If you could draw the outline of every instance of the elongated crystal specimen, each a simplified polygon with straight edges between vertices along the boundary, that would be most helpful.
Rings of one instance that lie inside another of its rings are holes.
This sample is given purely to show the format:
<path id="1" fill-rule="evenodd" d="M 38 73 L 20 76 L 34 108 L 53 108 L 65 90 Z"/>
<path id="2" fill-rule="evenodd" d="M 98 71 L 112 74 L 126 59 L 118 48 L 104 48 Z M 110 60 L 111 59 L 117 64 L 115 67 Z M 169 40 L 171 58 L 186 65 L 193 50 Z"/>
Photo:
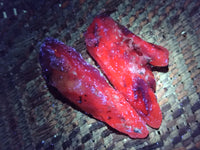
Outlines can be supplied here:
<path id="1" fill-rule="evenodd" d="M 85 40 L 87 47 L 89 53 L 97 62 L 113 86 L 124 95 L 127 100 L 131 105 L 137 112 L 146 122 L 150 126 L 154 128 L 159 128 L 161 124 L 162 120 L 162 114 L 157 101 L 156 97 L 154 93 L 155 89 L 155 81 L 154 76 L 149 66 L 149 64 L 162 67 L 168 65 L 168 60 L 169 54 L 168 50 L 160 46 L 146 42 L 131 32 L 123 26 L 114 21 L 112 18 L 104 15 L 101 15 L 96 17 L 88 28 L 85 34 Z"/>
<path id="2" fill-rule="evenodd" d="M 67 46 L 61 42 L 55 39 L 47 38 L 41 47 L 40 54 L 40 62 L 42 69 L 43 75 L 48 84 L 54 87 L 63 95 L 73 103 L 81 109 L 91 115 L 97 119 L 102 121 L 106 123 L 117 130 L 123 133 L 128 135 L 133 138 L 144 138 L 148 135 L 148 131 L 146 127 L 145 121 L 139 116 L 135 110 L 126 100 L 122 94 L 113 88 L 107 83 L 105 77 L 101 76 L 99 71 L 95 68 L 83 60 L 80 54 L 76 52 L 76 50 L 72 48 Z"/>

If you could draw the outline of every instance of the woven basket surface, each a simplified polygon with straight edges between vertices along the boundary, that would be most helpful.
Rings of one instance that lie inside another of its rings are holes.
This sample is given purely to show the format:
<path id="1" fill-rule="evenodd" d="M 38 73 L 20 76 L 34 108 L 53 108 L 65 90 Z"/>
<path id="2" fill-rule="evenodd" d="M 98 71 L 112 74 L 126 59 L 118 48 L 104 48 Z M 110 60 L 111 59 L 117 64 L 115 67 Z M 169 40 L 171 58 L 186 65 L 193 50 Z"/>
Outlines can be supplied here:
<path id="1" fill-rule="evenodd" d="M 49 0 L 34 1 L 30 0 L 8 1 L 0 0 L 0 70 L 0 149 L 5 150 L 32 150 L 36 149 L 41 150 L 83 149 L 90 150 L 96 149 L 117 150 L 121 149 L 142 150 L 149 150 L 154 149 L 169 150 L 173 149 L 180 150 L 190 150 L 200 149 L 200 38 L 200 0 L 92 0 L 59 0 L 61 1 Z M 54 97 L 47 87 L 45 82 L 41 74 L 41 69 L 38 59 L 39 49 L 42 41 L 47 37 L 54 37 L 75 48 L 82 54 L 85 59 L 89 57 L 86 52 L 86 48 L 84 40 L 84 33 L 94 17 L 104 11 L 112 11 L 111 16 L 114 20 L 125 26 L 134 33 L 149 42 L 160 45 L 169 49 L 170 55 L 168 72 L 154 72 L 155 77 L 157 82 L 156 93 L 163 116 L 161 127 L 157 130 L 149 128 L 150 133 L 148 137 L 144 139 L 132 139 L 125 135 L 120 134 L 103 123 L 79 111 L 67 103 L 65 103 Z"/>

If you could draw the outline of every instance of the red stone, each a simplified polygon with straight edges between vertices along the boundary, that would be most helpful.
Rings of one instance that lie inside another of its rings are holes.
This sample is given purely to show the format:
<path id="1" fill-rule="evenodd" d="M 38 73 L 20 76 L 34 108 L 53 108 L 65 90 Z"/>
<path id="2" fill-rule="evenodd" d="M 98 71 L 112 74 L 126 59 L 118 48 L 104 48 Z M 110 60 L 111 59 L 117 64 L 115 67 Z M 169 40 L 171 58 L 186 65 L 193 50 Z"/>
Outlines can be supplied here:
<path id="1" fill-rule="evenodd" d="M 144 138 L 149 134 L 144 121 L 131 106 L 125 99 L 123 95 L 109 85 L 104 77 L 100 75 L 100 72 L 95 68 L 83 60 L 80 54 L 74 49 L 65 45 L 57 40 L 51 39 L 47 39 L 41 47 L 40 54 L 40 62 L 42 69 L 43 75 L 49 85 L 55 87 L 60 93 L 77 106 L 82 110 L 91 115 L 97 119 L 107 123 L 109 125 L 119 131 L 128 135 L 133 138 Z"/>
<path id="2" fill-rule="evenodd" d="M 85 39 L 88 50 L 90 54 L 97 62 L 113 86 L 125 96 L 127 100 L 131 105 L 137 112 L 146 122 L 150 126 L 154 128 L 159 128 L 162 120 L 162 114 L 154 94 L 155 88 L 155 80 L 152 72 L 149 66 L 149 64 L 157 66 L 167 66 L 169 59 L 168 60 L 169 54 L 168 50 L 160 46 L 146 42 L 131 32 L 126 28 L 124 26 L 120 25 L 111 18 L 107 16 L 97 16 L 92 23 L 88 28 L 85 35 Z"/>

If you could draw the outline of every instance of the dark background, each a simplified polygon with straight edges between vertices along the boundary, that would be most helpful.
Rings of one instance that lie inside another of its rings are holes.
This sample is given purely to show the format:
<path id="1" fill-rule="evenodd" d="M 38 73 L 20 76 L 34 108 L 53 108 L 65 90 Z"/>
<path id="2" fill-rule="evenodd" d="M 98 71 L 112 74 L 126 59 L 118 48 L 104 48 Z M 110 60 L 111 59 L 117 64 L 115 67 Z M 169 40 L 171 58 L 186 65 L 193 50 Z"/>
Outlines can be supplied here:
<path id="1" fill-rule="evenodd" d="M 194 150 L 200 148 L 200 85 L 200 1 L 198 0 L 72 0 L 62 0 L 58 1 L 52 0 L 40 0 L 36 1 L 30 0 L 0 0 L 0 95 L 0 149 L 4 150 L 41 149 L 49 150 L 54 149 L 58 150 L 63 149 L 145 149 L 171 149 L 183 150 L 188 149 Z M 41 74 L 41 69 L 38 60 L 39 48 L 45 37 L 53 37 L 58 39 L 75 48 L 87 59 L 86 49 L 83 34 L 95 16 L 104 11 L 112 11 L 111 16 L 112 18 L 128 28 L 137 35 L 150 42 L 160 45 L 169 49 L 170 53 L 169 71 L 167 73 L 159 72 L 154 72 L 157 83 L 157 89 L 156 93 L 163 115 L 163 121 L 159 130 L 149 129 L 151 134 L 145 139 L 132 139 L 113 130 L 102 123 L 78 111 L 69 105 L 55 98 L 49 91 Z"/>

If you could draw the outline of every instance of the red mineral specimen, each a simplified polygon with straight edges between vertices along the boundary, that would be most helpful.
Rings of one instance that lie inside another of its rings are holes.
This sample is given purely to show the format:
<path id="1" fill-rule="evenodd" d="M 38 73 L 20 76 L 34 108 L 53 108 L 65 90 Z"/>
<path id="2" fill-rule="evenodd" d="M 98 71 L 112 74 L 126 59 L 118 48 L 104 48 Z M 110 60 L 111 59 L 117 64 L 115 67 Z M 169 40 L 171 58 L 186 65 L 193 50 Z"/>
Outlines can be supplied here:
<path id="1" fill-rule="evenodd" d="M 98 70 L 83 60 L 80 54 L 74 49 L 65 45 L 57 40 L 49 38 L 47 38 L 41 47 L 40 54 L 40 62 L 42 69 L 43 75 L 48 84 L 54 87 L 63 95 L 82 110 L 90 114 L 94 117 L 106 123 L 117 130 L 128 135 L 133 138 L 145 138 L 148 134 L 145 122 L 138 114 L 132 106 L 126 100 L 122 94 L 113 88 L 107 83 L 105 78 L 102 76 Z M 150 81 L 150 77 L 154 84 L 153 76 L 150 71 L 147 71 L 149 78 L 143 75 L 137 74 L 133 77 L 132 76 L 135 66 L 141 72 L 147 73 L 141 70 L 143 69 L 147 69 L 133 63 L 129 63 L 134 56 L 127 55 L 130 61 L 125 61 L 121 54 L 115 53 L 120 55 L 115 57 L 107 46 L 107 44 L 116 44 L 116 42 L 111 41 L 113 38 L 106 36 L 110 41 L 103 40 L 101 44 L 100 34 L 105 32 L 92 32 L 95 34 L 93 39 L 90 39 L 91 44 L 90 50 L 97 54 L 95 49 L 102 48 L 102 53 L 99 55 L 106 54 L 105 57 L 95 57 L 99 63 L 103 65 L 102 69 L 109 68 L 103 71 L 112 70 L 110 76 L 114 82 L 115 80 L 120 82 L 118 86 L 120 87 L 121 81 L 126 80 L 123 84 L 127 84 L 126 88 L 128 88 L 129 84 L 133 84 L 132 89 L 124 90 L 121 93 L 130 92 L 124 95 L 134 94 L 135 98 L 131 101 L 141 110 L 141 114 L 147 115 L 151 112 L 156 113 L 160 113 L 158 110 L 156 100 L 152 89 L 148 88 L 146 81 Z M 122 74 L 117 73 L 115 77 L 113 70 L 117 72 L 115 65 L 119 65 L 119 70 Z M 127 74 L 124 73 L 123 68 L 128 71 Z M 127 63 L 132 66 L 126 67 L 125 63 Z M 160 124 L 160 118 L 152 118 L 159 121 Z M 136 98 L 141 104 L 135 102 Z M 122 50 L 119 46 L 119 51 L 123 51 Z M 96 40 L 96 42 L 92 42 L 92 40 Z M 94 43 L 98 42 L 98 46 Z M 129 77 L 124 78 L 125 75 Z M 106 50 L 103 46 L 107 47 Z M 144 100 L 141 100 L 142 96 Z M 153 115 L 154 117 L 158 116 Z M 109 63 L 109 65 L 105 64 Z M 155 109 L 155 111 L 151 110 Z"/>
<path id="2" fill-rule="evenodd" d="M 157 101 L 156 97 L 154 93 L 155 89 L 155 80 L 149 64 L 162 67 L 168 65 L 168 61 L 169 54 L 168 50 L 160 46 L 146 42 L 131 32 L 123 26 L 116 23 L 113 19 L 105 15 L 101 15 L 96 17 L 88 28 L 85 34 L 85 40 L 87 47 L 88 51 L 90 54 L 100 66 L 106 76 L 111 83 L 119 92 L 123 94 L 126 99 L 137 112 L 145 121 L 148 125 L 154 128 L 159 128 L 161 124 L 162 120 L 162 114 Z"/>

